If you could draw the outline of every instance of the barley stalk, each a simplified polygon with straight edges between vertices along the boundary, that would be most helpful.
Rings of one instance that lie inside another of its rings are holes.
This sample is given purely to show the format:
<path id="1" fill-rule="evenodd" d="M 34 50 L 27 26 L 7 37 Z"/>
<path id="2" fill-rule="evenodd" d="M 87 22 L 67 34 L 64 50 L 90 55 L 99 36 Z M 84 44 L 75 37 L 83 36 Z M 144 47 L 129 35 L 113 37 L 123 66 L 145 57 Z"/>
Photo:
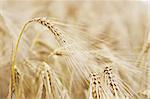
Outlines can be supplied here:
<path id="1" fill-rule="evenodd" d="M 16 58 L 17 52 L 19 45 L 19 43 L 23 34 L 24 30 L 26 29 L 28 24 L 33 22 L 37 22 L 48 28 L 54 35 L 56 39 L 62 47 L 63 46 L 67 46 L 68 45 L 63 34 L 64 33 L 59 32 L 59 30 L 52 24 L 53 23 L 49 21 L 45 18 L 35 18 L 31 20 L 26 23 L 23 27 L 19 35 L 15 49 L 13 53 L 12 64 L 12 79 L 13 77 L 12 81 L 14 78 L 14 67 L 16 64 Z M 80 57 L 78 53 L 79 52 L 75 51 L 76 53 L 72 55 L 71 55 L 68 57 L 66 57 L 67 63 L 71 64 L 69 66 L 70 70 L 73 69 L 73 71 L 77 71 L 79 72 L 75 75 L 77 76 L 79 75 L 86 79 L 87 76 L 89 72 L 89 68 L 87 66 L 86 67 L 84 63 L 79 62 L 79 59 L 78 58 Z M 67 53 L 71 51 L 69 50 L 76 50 L 76 48 L 74 48 L 70 47 L 66 49 L 66 47 L 65 48 Z M 77 53 L 78 55 L 76 55 Z"/>
<path id="2" fill-rule="evenodd" d="M 19 35 L 15 49 L 13 53 L 12 60 L 12 64 L 11 79 L 11 84 L 12 82 L 11 87 L 12 92 L 14 90 L 13 87 L 16 86 L 16 82 L 14 82 L 15 80 L 15 72 L 16 58 L 17 52 L 19 45 L 19 43 L 23 34 L 23 32 L 29 23 L 36 21 L 42 23 L 40 24 L 44 25 L 50 29 L 55 36 L 58 41 L 62 41 L 60 42 L 63 43 L 67 42 L 60 37 L 62 35 L 58 33 L 57 33 L 55 28 L 53 27 L 54 26 L 49 23 L 44 19 L 40 18 L 35 18 L 37 19 L 34 19 L 30 21 L 27 22 L 23 27 Z"/>

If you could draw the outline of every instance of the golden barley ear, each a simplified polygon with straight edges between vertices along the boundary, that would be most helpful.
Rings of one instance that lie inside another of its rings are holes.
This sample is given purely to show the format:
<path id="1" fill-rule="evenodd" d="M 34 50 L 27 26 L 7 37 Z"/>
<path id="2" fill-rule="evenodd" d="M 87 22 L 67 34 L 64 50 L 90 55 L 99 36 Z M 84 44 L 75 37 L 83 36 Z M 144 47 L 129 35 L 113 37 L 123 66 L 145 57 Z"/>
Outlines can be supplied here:
<path id="1" fill-rule="evenodd" d="M 16 45 L 14 52 L 13 50 L 12 61 L 11 76 L 11 82 L 10 83 L 12 84 L 10 84 L 12 95 L 14 92 L 15 90 L 16 92 L 16 87 L 15 89 L 16 86 L 19 87 L 16 85 L 17 81 L 15 81 L 20 79 L 15 77 L 19 77 L 19 73 L 17 76 L 18 71 L 17 73 L 15 66 L 16 66 L 16 58 L 19 45 L 20 41 L 24 31 L 27 27 L 28 24 L 32 22 L 38 22 L 45 26 L 52 31 L 52 32 L 55 36 L 56 40 L 58 40 L 58 41 L 61 45 L 65 43 L 66 42 L 63 38 L 62 36 L 64 36 L 60 33 L 56 31 L 58 30 L 49 22 L 45 19 L 43 18 L 36 18 L 32 20 L 27 22 L 23 27 L 19 35 Z M 13 96 L 14 95 L 10 96 L 13 97 Z"/>
<path id="2" fill-rule="evenodd" d="M 68 93 L 64 93 L 62 92 L 66 90 L 65 88 L 60 81 L 57 75 L 50 67 L 47 63 L 43 62 L 41 66 L 43 67 L 43 71 L 42 76 L 43 74 L 42 78 L 43 84 L 43 92 L 42 96 L 45 92 L 45 95 L 46 99 L 50 99 L 48 98 L 51 97 L 51 99 L 63 99 L 63 97 L 67 97 L 67 99 L 70 99 L 70 97 Z"/>
<path id="3" fill-rule="evenodd" d="M 89 99 L 104 99 L 105 97 L 105 92 L 103 88 L 103 85 L 101 83 L 101 79 L 100 81 L 101 78 L 99 74 L 97 73 L 91 73 L 90 76 L 90 86 L 89 90 L 90 92 Z"/>
<path id="4" fill-rule="evenodd" d="M 133 99 L 137 97 L 138 97 L 136 93 L 132 90 L 131 89 L 127 84 L 115 75 L 113 71 L 111 66 L 106 66 L 104 70 L 104 81 L 105 85 L 103 85 L 107 87 L 105 87 L 107 92 L 107 93 L 111 93 L 109 97 L 113 97 L 118 99 L 119 98 L 127 98 L 131 99 L 129 98 Z"/>
<path id="5" fill-rule="evenodd" d="M 10 86 L 9 91 L 9 93 L 7 99 L 21 99 L 19 98 L 25 99 L 25 97 L 23 93 L 24 89 L 23 91 L 23 87 L 22 84 L 23 76 L 20 72 L 18 68 L 15 66 L 14 69 L 14 78 L 11 78 Z"/>
<path id="6" fill-rule="evenodd" d="M 29 23 L 32 22 L 37 22 L 43 25 L 44 26 L 46 26 L 54 35 L 56 39 L 59 43 L 61 45 L 66 45 L 66 40 L 64 39 L 64 35 L 58 30 L 59 29 L 55 27 L 52 23 L 52 21 L 51 23 L 49 19 L 48 21 L 45 17 L 40 17 L 42 18 L 35 18 L 29 21 Z"/>
<path id="7" fill-rule="evenodd" d="M 117 85 L 114 79 L 114 76 L 112 72 L 112 68 L 108 66 L 106 66 L 104 70 L 105 78 L 107 80 L 107 84 L 112 94 L 115 96 L 117 95 L 117 91 L 119 90 Z"/>

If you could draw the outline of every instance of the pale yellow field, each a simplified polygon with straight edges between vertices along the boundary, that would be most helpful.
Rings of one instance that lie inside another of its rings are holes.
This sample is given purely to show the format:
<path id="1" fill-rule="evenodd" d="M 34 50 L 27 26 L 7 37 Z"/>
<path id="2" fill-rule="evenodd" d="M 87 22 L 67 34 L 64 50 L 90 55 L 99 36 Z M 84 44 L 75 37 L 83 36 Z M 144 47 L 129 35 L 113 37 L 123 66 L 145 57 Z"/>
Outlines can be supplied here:
<path id="1" fill-rule="evenodd" d="M 142 0 L 99 0 L 89 0 L 83 1 L 79 0 L 75 1 L 71 0 L 1 0 L 0 3 L 0 99 L 150 99 L 150 1 Z"/>

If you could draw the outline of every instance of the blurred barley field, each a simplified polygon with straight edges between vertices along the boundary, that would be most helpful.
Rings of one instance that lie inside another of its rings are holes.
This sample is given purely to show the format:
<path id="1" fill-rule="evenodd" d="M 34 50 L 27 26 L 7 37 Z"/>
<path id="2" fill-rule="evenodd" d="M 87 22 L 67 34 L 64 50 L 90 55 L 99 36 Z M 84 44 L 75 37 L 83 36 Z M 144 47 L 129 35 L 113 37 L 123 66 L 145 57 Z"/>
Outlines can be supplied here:
<path id="1" fill-rule="evenodd" d="M 84 0 L 28 0 L 1 0 L 0 3 L 0 99 L 150 99 L 150 1 L 142 0 Z"/>

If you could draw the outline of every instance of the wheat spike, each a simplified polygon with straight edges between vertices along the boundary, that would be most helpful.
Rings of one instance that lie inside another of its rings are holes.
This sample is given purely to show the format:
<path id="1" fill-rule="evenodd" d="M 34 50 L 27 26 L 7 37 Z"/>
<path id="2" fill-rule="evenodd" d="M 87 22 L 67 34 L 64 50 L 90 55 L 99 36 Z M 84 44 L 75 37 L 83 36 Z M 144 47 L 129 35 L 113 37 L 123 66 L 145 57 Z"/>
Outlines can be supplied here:
<path id="1" fill-rule="evenodd" d="M 111 92 L 112 96 L 111 95 L 108 97 L 112 97 L 113 96 L 114 98 L 119 99 L 121 98 L 124 99 L 128 98 L 131 99 L 138 97 L 132 89 L 131 91 L 131 88 L 127 85 L 129 84 L 127 84 L 114 74 L 113 69 L 112 71 L 112 66 L 107 66 L 107 64 L 104 70 L 104 83 L 106 83 L 106 87 L 105 88 L 107 89 L 104 89 L 108 92 L 106 93 L 110 93 Z M 110 89 L 110 92 L 109 91 Z"/>
<path id="2" fill-rule="evenodd" d="M 68 98 L 69 99 L 69 97 L 68 93 L 65 93 L 63 96 L 62 92 L 66 90 L 65 87 L 64 88 L 61 82 L 60 82 L 58 77 L 57 76 L 47 63 L 43 62 L 42 64 L 44 72 L 43 70 L 44 74 L 43 72 L 43 89 L 44 87 L 46 92 L 46 96 L 47 98 L 45 99 L 49 99 L 50 96 L 51 98 L 52 99 L 64 99 L 62 98 L 67 96 Z"/>
<path id="3" fill-rule="evenodd" d="M 107 85 L 108 85 L 111 92 L 114 96 L 117 96 L 117 93 L 119 89 L 118 90 L 118 85 L 116 83 L 114 79 L 114 76 L 112 72 L 112 68 L 107 66 L 106 66 L 104 70 L 104 73 L 107 81 Z"/>
<path id="4" fill-rule="evenodd" d="M 58 28 L 55 27 L 52 23 L 53 22 L 51 22 L 44 17 L 40 18 L 35 18 L 29 21 L 29 23 L 32 22 L 37 22 L 43 25 L 44 26 L 46 26 L 54 35 L 56 39 L 60 44 L 61 45 L 66 45 L 66 40 L 64 39 L 64 35 L 60 32 L 59 32 Z"/>
<path id="5" fill-rule="evenodd" d="M 24 99 L 23 91 L 22 82 L 22 75 L 17 67 L 15 65 L 15 69 L 14 74 L 15 72 L 14 76 L 15 74 L 14 79 L 10 78 L 12 79 L 10 85 L 11 83 L 9 90 L 9 94 L 7 98 L 8 99 L 20 99 L 21 96 L 22 98 L 23 99 Z"/>
<path id="6" fill-rule="evenodd" d="M 100 81 L 101 78 L 99 74 L 97 73 L 91 73 L 90 76 L 90 94 L 89 99 L 102 99 L 106 96 L 103 95 L 105 95 L 104 91 L 103 86 L 101 83 L 101 79 Z"/>
<path id="7" fill-rule="evenodd" d="M 78 75 L 82 77 L 82 75 L 85 79 L 84 80 L 87 78 L 88 74 L 90 71 L 89 72 L 89 67 L 88 67 L 83 63 L 80 62 L 79 58 L 82 57 L 84 57 L 82 56 L 86 54 L 80 53 L 77 51 L 77 46 L 70 46 L 70 44 L 66 41 L 66 37 L 65 37 L 63 32 L 60 32 L 60 30 L 52 24 L 53 23 L 45 18 L 35 18 L 33 19 L 27 22 L 30 22 L 28 23 L 33 22 L 37 22 L 43 25 L 44 26 L 46 26 L 54 35 L 56 39 L 63 48 L 64 46 L 64 49 L 67 55 L 67 57 L 65 57 L 65 59 L 67 62 L 68 65 L 69 63 L 69 70 L 77 71 L 78 73 L 75 75 L 78 76 Z M 54 54 L 62 55 L 62 53 L 56 53 Z M 71 51 L 74 51 L 74 54 L 71 53 Z"/>

